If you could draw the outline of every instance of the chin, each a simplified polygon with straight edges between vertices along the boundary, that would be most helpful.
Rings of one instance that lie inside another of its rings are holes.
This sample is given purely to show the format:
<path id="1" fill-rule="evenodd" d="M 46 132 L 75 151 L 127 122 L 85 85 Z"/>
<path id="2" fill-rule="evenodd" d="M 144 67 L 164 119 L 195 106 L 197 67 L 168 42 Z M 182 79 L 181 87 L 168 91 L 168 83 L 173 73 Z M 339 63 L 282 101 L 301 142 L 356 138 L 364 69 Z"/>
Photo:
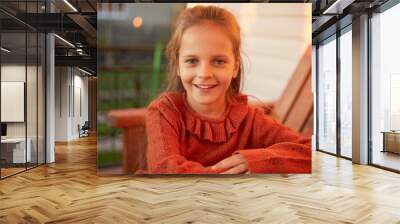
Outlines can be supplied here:
<path id="1" fill-rule="evenodd" d="M 217 101 L 218 99 L 218 97 L 216 96 L 201 96 L 197 95 L 192 98 L 197 102 L 201 104 L 211 104 Z"/>

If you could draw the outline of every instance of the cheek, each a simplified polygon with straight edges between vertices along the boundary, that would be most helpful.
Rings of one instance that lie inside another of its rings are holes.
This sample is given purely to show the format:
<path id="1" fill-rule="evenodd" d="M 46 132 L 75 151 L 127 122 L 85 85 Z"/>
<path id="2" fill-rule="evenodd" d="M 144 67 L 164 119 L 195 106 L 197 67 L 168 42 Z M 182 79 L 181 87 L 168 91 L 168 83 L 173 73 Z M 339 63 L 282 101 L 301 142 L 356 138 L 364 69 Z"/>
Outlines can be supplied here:
<path id="1" fill-rule="evenodd" d="M 233 76 L 233 75 L 225 75 L 230 73 L 232 74 L 232 71 L 227 69 L 228 70 L 226 70 L 222 73 L 220 74 L 218 79 L 220 83 L 224 85 L 225 86 L 229 87 L 230 83 L 232 82 Z"/>
<path id="2" fill-rule="evenodd" d="M 184 85 L 190 84 L 192 81 L 194 77 L 194 75 L 191 75 L 190 71 L 187 71 L 189 70 L 183 68 L 179 70 L 180 77 Z"/>

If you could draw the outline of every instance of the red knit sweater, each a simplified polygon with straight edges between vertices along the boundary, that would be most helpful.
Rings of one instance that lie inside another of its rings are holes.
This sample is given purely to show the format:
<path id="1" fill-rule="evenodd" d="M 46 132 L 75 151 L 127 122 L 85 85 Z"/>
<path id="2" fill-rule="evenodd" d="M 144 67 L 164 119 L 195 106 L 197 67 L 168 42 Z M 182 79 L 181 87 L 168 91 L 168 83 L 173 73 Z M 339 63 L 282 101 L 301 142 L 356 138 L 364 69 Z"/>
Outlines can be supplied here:
<path id="1" fill-rule="evenodd" d="M 265 115 L 261 109 L 247 105 L 247 96 L 241 95 L 234 98 L 233 102 L 229 104 L 222 117 L 218 119 L 205 118 L 191 109 L 186 100 L 184 93 L 174 93 L 170 92 L 164 94 L 150 104 L 146 117 L 146 125 L 148 140 L 148 147 L 147 156 L 149 173 L 166 174 L 189 173 L 204 174 L 217 172 L 208 168 L 235 153 L 240 153 L 248 161 L 248 169 L 250 173 L 311 173 L 311 153 L 310 140 Z"/>

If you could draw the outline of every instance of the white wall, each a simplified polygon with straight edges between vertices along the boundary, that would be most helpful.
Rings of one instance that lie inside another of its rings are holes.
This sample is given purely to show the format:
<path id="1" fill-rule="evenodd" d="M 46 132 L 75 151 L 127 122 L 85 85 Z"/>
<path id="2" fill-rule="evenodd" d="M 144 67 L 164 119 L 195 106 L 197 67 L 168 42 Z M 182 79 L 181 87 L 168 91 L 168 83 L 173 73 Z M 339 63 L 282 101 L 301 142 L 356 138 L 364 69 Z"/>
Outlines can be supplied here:
<path id="1" fill-rule="evenodd" d="M 25 67 L 25 65 L 1 65 L 1 81 L 11 81 L 26 82 L 25 78 L 26 74 L 26 68 L 29 75 L 33 73 L 36 74 L 36 67 L 30 66 Z M 27 103 L 31 108 L 27 113 L 29 125 L 28 126 L 28 138 L 30 132 L 31 134 L 30 128 L 36 129 L 36 125 L 31 124 L 32 120 L 36 122 L 36 113 L 32 113 L 32 108 L 36 111 L 36 101 L 34 101 L 36 98 L 36 88 L 27 88 L 27 98 L 28 96 Z M 25 137 L 25 122 L 7 122 L 7 137 Z M 29 79 L 29 86 L 36 86 L 36 81 Z M 7 108 L 1 108 L 1 110 L 7 110 Z M 31 103 L 34 102 L 34 104 Z"/>
<path id="2" fill-rule="evenodd" d="M 26 67 L 21 65 L 2 65 L 1 68 L 1 80 L 4 81 L 20 81 L 25 82 Z M 25 137 L 25 123 L 23 122 L 14 122 L 10 123 L 7 123 L 7 137 Z M 7 109 L 5 108 L 1 108 L 1 110 Z"/>
<path id="3" fill-rule="evenodd" d="M 55 70 L 55 141 L 68 141 L 68 123 L 67 125 L 69 115 L 68 112 L 68 102 L 69 98 L 68 93 L 68 86 L 70 82 L 68 74 L 68 67 L 56 67 Z"/>
<path id="4" fill-rule="evenodd" d="M 219 3 L 211 5 L 217 5 L 225 8 L 231 11 L 237 19 L 241 28 L 242 33 L 244 68 L 245 66 L 244 85 L 243 91 L 260 99 L 269 101 L 278 99 L 282 93 L 300 60 L 307 46 L 311 45 L 311 3 L 301 3 L 297 4 L 293 3 L 247 3 L 243 4 L 231 3 Z M 189 7 L 197 4 L 188 4 Z"/>
<path id="5" fill-rule="evenodd" d="M 77 127 L 78 124 L 83 125 L 85 121 L 88 121 L 88 80 L 87 76 L 83 77 L 81 72 L 77 70 L 75 70 L 74 81 L 74 106 L 73 110 L 74 110 L 72 122 L 72 126 L 71 135 L 75 137 L 79 135 Z M 78 72 L 79 76 L 75 73 Z"/>
<path id="6" fill-rule="evenodd" d="M 1 68 L 1 80 L 4 81 L 21 81 L 25 82 L 25 73 L 26 75 L 25 67 L 26 69 L 25 65 L 2 65 Z M 28 66 L 28 69 L 32 68 Z"/>
<path id="7" fill-rule="evenodd" d="M 7 137 L 12 138 L 24 138 L 25 134 L 30 141 L 31 154 L 33 162 L 36 162 L 36 158 L 39 159 L 38 163 L 44 163 L 44 153 L 45 148 L 44 135 L 45 134 L 44 127 L 45 124 L 44 117 L 44 88 L 42 68 L 40 65 L 38 67 L 29 65 L 28 66 L 15 64 L 5 64 L 1 66 L 2 83 L 4 81 L 16 82 L 15 81 L 26 83 L 26 108 L 24 102 L 20 112 L 24 114 L 26 111 L 26 120 L 22 122 L 7 122 Z M 1 110 L 13 113 L 12 108 L 8 107 L 2 107 Z M 20 90 L 21 94 L 25 94 L 23 90 Z M 37 157 L 37 153 L 40 155 Z"/>
<path id="8" fill-rule="evenodd" d="M 55 120 L 56 126 L 55 141 L 70 141 L 79 138 L 78 128 L 78 124 L 83 125 L 88 119 L 88 78 L 82 76 L 85 75 L 75 68 L 67 67 L 56 67 L 55 100 Z M 82 113 L 80 113 L 79 106 L 81 105 Z"/>

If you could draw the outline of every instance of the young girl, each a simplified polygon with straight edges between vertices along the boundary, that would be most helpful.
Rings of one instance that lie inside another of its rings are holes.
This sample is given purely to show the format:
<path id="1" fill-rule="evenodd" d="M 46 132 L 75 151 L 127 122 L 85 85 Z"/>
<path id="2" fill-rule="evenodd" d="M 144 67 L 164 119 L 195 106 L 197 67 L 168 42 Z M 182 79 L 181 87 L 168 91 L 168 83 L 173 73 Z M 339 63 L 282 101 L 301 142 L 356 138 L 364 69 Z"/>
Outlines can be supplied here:
<path id="1" fill-rule="evenodd" d="M 240 85 L 243 74 L 241 54 L 240 28 L 234 16 L 226 10 L 215 6 L 197 6 L 183 11 L 177 21 L 175 32 L 167 47 L 167 56 L 169 60 L 169 69 L 170 81 L 168 91 L 150 104 L 146 117 L 146 125 L 148 140 L 147 160 L 149 173 L 168 174 L 194 173 L 198 174 L 215 173 L 230 174 L 253 173 L 311 173 L 311 152 L 310 141 L 264 114 L 262 110 L 248 105 L 247 96 L 240 94 Z"/>

